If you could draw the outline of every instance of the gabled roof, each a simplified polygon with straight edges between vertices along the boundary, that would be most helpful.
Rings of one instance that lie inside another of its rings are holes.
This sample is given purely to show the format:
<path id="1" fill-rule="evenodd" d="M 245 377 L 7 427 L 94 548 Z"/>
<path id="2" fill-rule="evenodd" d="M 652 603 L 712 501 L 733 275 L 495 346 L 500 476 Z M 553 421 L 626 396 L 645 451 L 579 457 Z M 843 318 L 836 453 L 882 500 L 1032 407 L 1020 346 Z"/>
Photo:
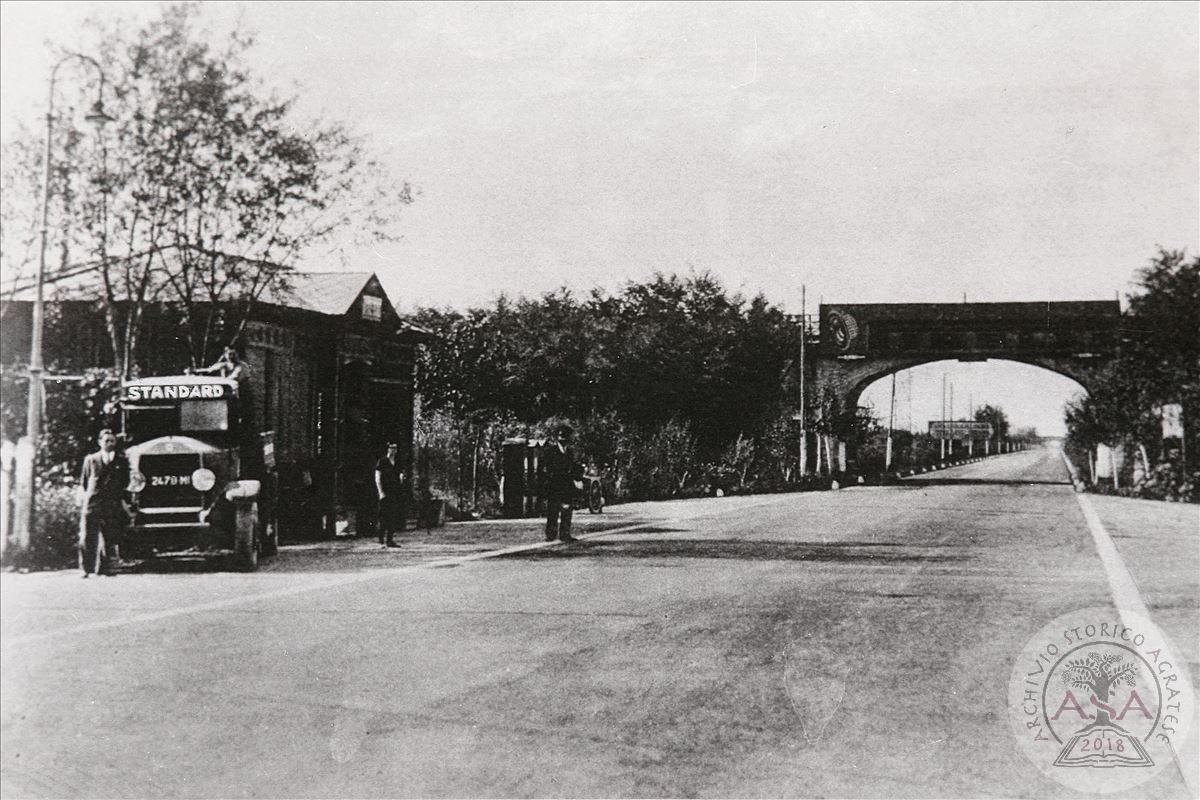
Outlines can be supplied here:
<path id="1" fill-rule="evenodd" d="M 297 271 L 286 274 L 286 286 L 265 290 L 258 302 L 312 311 L 328 315 L 340 316 L 348 312 L 356 299 L 371 282 L 374 277 L 373 273 L 359 272 L 303 272 Z"/>
<path id="2" fill-rule="evenodd" d="M 103 294 L 102 275 L 95 269 L 73 271 L 63 275 L 47 275 L 44 280 L 43 295 L 46 302 L 92 301 Z M 25 275 L 7 276 L 0 285 L 0 302 L 34 302 L 36 298 L 36 285 L 34 276 Z M 157 289 L 151 286 L 148 301 L 153 302 Z"/>
<path id="3" fill-rule="evenodd" d="M 257 299 L 259 303 L 310 311 L 330 316 L 343 316 L 348 313 L 359 296 L 368 288 L 374 286 L 386 299 L 386 294 L 373 272 L 322 272 L 288 271 L 282 287 L 270 287 Z M 45 283 L 44 295 L 46 302 L 86 301 L 95 299 L 100 290 L 100 274 L 94 270 L 83 270 L 64 276 L 48 276 Z M 0 302 L 34 302 L 36 289 L 29 278 L 12 278 L 4 281 L 0 289 Z M 426 329 L 402 321 L 395 334 L 416 342 L 425 342 L 434 339 L 434 334 Z M 152 292 L 148 300 L 154 303 L 157 293 Z"/>
<path id="4" fill-rule="evenodd" d="M 339 316 L 347 313 L 358 296 L 369 284 L 374 277 L 372 273 L 360 272 L 307 272 L 295 271 L 286 273 L 286 286 L 267 290 L 259 297 L 259 302 Z M 62 276 L 46 276 L 44 295 L 47 302 L 95 299 L 102 292 L 100 274 L 93 269 Z M 32 277 L 22 276 L 4 281 L 0 296 L 5 301 L 34 302 L 36 292 Z M 152 292 L 151 301 L 156 293 Z"/>

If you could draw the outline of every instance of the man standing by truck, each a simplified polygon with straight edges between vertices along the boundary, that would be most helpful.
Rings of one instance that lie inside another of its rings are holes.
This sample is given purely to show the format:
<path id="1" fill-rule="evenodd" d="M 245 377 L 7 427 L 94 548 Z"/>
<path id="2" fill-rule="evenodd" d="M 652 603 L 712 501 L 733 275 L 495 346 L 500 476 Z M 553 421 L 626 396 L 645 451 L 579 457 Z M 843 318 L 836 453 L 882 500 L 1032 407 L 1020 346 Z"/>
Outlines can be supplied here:
<path id="1" fill-rule="evenodd" d="M 84 461 L 80 480 L 81 506 L 81 526 L 80 559 L 84 579 L 95 573 L 112 575 L 122 535 L 130 517 L 124 499 L 130 480 L 130 467 L 125 455 L 117 451 L 117 438 L 111 429 L 103 429 L 98 436 L 98 451 L 87 456 Z"/>
<path id="2" fill-rule="evenodd" d="M 375 481 L 378 497 L 378 535 L 380 543 L 387 547 L 400 547 L 395 540 L 395 532 L 404 530 L 406 526 L 407 506 L 406 500 L 408 491 L 406 477 L 398 458 L 399 446 L 398 442 L 388 442 L 386 449 L 386 454 L 377 461 L 375 468 Z"/>

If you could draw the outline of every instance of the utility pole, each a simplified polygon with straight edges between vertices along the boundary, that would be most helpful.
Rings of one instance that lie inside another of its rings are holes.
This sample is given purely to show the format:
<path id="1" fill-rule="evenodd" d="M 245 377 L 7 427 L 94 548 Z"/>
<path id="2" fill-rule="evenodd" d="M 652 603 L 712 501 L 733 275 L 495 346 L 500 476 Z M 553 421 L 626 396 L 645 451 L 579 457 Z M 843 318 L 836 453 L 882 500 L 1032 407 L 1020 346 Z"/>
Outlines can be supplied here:
<path id="1" fill-rule="evenodd" d="M 954 418 L 954 395 L 953 384 L 950 382 L 949 391 L 949 419 L 951 424 L 953 424 Z M 950 456 L 953 457 L 954 445 L 954 439 L 952 433 L 949 437 L 948 448 Z"/>
<path id="2" fill-rule="evenodd" d="M 940 456 L 943 461 L 946 455 L 946 385 L 946 374 L 943 372 L 942 391 L 942 412 L 941 416 L 942 424 L 942 428 L 940 440 Z"/>
<path id="3" fill-rule="evenodd" d="M 807 477 L 807 440 L 805 399 L 806 377 L 805 355 L 806 347 L 806 331 L 807 327 L 805 301 L 806 288 L 803 284 L 801 290 L 801 315 L 800 319 L 801 325 L 800 348 L 800 405 L 799 409 L 800 419 L 799 473 L 800 477 Z"/>
<path id="4" fill-rule="evenodd" d="M 973 392 L 969 393 L 968 411 L 966 417 L 968 421 L 974 420 Z M 968 431 L 968 454 L 969 456 L 973 455 L 974 437 L 974 431 Z"/>
<path id="5" fill-rule="evenodd" d="M 895 404 L 896 390 L 896 375 L 894 372 L 891 377 L 891 394 L 888 429 L 886 444 L 885 465 L 885 471 L 890 470 L 892 465 L 893 455 L 893 435 Z"/>
<path id="6" fill-rule="evenodd" d="M 104 112 L 103 99 L 106 76 L 99 62 L 90 56 L 77 53 L 67 53 L 52 67 L 49 82 L 41 186 L 41 206 L 35 300 L 32 311 L 26 434 L 17 450 L 17 474 L 22 480 L 15 486 L 13 536 L 18 549 L 25 550 L 30 546 L 35 520 L 34 474 L 43 425 L 44 379 L 43 343 L 44 327 L 44 291 L 50 198 L 52 194 L 52 150 L 55 115 L 54 110 L 55 88 L 59 69 L 69 61 L 76 60 L 95 68 L 100 78 L 97 99 L 84 118 L 99 128 L 114 119 Z"/>

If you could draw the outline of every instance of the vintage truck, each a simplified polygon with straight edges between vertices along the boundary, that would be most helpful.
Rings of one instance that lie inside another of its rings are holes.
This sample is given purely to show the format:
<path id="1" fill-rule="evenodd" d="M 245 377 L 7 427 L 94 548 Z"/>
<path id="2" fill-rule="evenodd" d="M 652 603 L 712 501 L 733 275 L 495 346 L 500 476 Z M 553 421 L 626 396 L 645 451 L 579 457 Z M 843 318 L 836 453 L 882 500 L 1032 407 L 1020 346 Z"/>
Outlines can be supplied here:
<path id="1" fill-rule="evenodd" d="M 257 570 L 260 557 L 274 554 L 278 546 L 277 493 L 273 432 L 256 430 L 252 406 L 236 380 L 190 374 L 129 380 L 122 385 L 121 404 L 126 451 L 131 467 L 130 493 L 134 516 L 123 546 L 126 552 L 163 552 L 193 550 L 215 555 L 232 555 L 240 569 Z"/>

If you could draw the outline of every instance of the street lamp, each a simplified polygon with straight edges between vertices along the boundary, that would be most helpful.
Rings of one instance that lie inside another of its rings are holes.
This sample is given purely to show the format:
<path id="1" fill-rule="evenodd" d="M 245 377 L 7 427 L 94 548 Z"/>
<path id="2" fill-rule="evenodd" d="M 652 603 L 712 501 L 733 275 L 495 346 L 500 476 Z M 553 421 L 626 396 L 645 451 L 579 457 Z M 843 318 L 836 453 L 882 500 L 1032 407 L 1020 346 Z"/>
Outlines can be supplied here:
<path id="1" fill-rule="evenodd" d="M 69 53 L 59 60 L 51 70 L 49 85 L 43 165 L 39 257 L 36 278 L 36 291 L 32 317 L 32 326 L 27 417 L 27 430 L 30 458 L 35 460 L 42 428 L 43 383 L 42 378 L 43 370 L 44 287 L 51 181 L 51 152 L 54 116 L 54 93 L 58 70 L 69 61 L 78 60 L 95 67 L 100 79 L 97 98 L 84 119 L 100 127 L 114 119 L 104 112 L 103 101 L 105 74 L 100 64 L 92 57 L 76 53 Z M 15 538 L 19 547 L 29 546 L 33 513 L 33 479 L 22 482 L 17 500 L 17 512 L 15 516 Z M 32 468 L 28 474 L 32 477 Z"/>

